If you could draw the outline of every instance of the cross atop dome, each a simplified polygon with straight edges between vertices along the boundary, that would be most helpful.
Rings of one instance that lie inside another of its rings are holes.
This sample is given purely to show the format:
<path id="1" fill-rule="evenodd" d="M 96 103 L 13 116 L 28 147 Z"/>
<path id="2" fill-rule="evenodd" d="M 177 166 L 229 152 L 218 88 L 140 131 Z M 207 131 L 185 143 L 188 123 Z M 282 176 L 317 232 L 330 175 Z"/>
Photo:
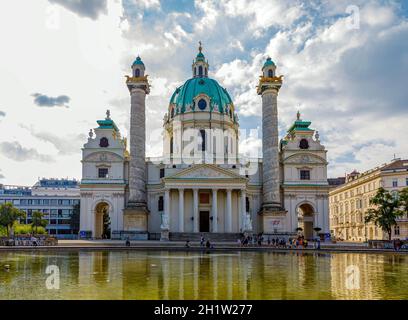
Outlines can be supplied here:
<path id="1" fill-rule="evenodd" d="M 192 68 L 193 70 L 193 77 L 208 77 L 208 72 L 209 66 L 208 61 L 205 60 L 205 56 L 202 52 L 203 49 L 201 40 L 200 42 L 199 40 L 199 46 L 198 48 L 199 52 L 196 57 L 196 58 L 193 62 Z"/>

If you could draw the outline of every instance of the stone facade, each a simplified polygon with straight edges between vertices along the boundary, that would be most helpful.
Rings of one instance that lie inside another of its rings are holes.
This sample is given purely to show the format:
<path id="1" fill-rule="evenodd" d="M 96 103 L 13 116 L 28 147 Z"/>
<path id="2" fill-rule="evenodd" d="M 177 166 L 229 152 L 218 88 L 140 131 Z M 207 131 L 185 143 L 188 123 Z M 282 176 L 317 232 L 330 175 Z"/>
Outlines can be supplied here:
<path id="1" fill-rule="evenodd" d="M 299 216 L 298 205 L 310 202 L 313 209 L 309 214 L 315 222 L 310 226 L 320 226 L 323 232 L 328 230 L 326 185 L 318 186 L 316 181 L 326 182 L 326 162 L 324 147 L 310 137 L 311 146 L 321 146 L 307 151 L 310 160 L 307 165 L 319 167 L 307 187 L 285 186 L 293 181 L 287 173 L 298 153 L 302 156 L 305 152 L 296 147 L 279 148 L 277 95 L 283 79 L 275 76 L 276 67 L 269 58 L 264 65 L 258 93 L 262 96 L 264 158 L 248 159 L 239 154 L 239 122 L 234 105 L 227 91 L 214 80 L 208 77 L 209 64 L 200 50 L 192 67 L 193 77 L 174 92 L 163 120 L 163 158 L 145 158 L 145 96 L 150 92 L 143 62 L 138 56 L 132 67 L 132 76 L 126 82 L 131 95 L 130 136 L 130 155 L 126 149 L 126 140 L 121 138 L 119 131 L 109 116 L 104 120 L 98 121 L 99 126 L 83 149 L 83 177 L 81 187 L 81 231 L 95 238 L 106 236 L 116 238 L 176 240 L 197 239 L 204 233 L 209 239 L 234 241 L 243 234 L 262 233 L 272 236 L 286 237 L 297 234 Z M 97 143 L 104 137 L 109 140 L 109 147 Z M 296 202 L 286 201 L 288 196 L 295 196 Z M 102 152 L 109 156 L 102 159 L 97 156 Z M 110 176 L 104 175 L 107 168 Z M 285 138 L 289 145 L 293 142 Z"/>
<path id="2" fill-rule="evenodd" d="M 334 237 L 347 241 L 363 242 L 367 240 L 381 240 L 388 239 L 388 235 L 384 233 L 381 229 L 371 222 L 366 224 L 364 221 L 366 211 L 371 207 L 369 203 L 370 199 L 375 195 L 380 187 L 381 187 L 391 192 L 395 192 L 404 188 L 408 187 L 408 160 L 396 159 L 392 162 L 372 169 L 360 174 L 356 170 L 347 176 L 345 184 L 330 191 L 330 224 L 331 232 Z M 392 231 L 392 239 L 404 239 L 408 237 L 408 217 L 404 216 L 397 220 L 398 224 Z"/>

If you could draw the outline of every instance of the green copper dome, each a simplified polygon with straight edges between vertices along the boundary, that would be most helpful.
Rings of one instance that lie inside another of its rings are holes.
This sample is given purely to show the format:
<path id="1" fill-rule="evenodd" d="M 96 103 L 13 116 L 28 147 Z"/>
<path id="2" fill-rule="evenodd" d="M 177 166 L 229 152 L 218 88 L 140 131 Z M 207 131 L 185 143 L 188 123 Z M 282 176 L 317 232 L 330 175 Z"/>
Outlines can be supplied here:
<path id="1" fill-rule="evenodd" d="M 205 59 L 205 57 L 203 53 L 201 52 L 199 52 L 196 57 L 196 61 L 204 61 Z"/>
<path id="2" fill-rule="evenodd" d="M 263 66 L 264 68 L 268 66 L 275 66 L 275 64 L 270 57 L 268 57 Z"/>
<path id="3" fill-rule="evenodd" d="M 132 66 L 135 65 L 143 65 L 144 67 L 144 64 L 140 57 L 138 56 L 133 63 Z"/>
<path id="4" fill-rule="evenodd" d="M 175 113 L 183 113 L 187 111 L 193 111 L 197 110 L 201 111 L 213 111 L 215 110 L 221 113 L 227 112 L 233 104 L 232 100 L 226 89 L 221 87 L 216 80 L 205 77 L 197 77 L 188 80 L 181 86 L 176 89 L 171 98 L 170 102 L 170 106 L 175 105 Z M 195 105 L 195 98 L 202 94 L 208 96 L 209 100 L 209 106 L 204 106 L 204 104 L 197 101 L 198 106 Z"/>

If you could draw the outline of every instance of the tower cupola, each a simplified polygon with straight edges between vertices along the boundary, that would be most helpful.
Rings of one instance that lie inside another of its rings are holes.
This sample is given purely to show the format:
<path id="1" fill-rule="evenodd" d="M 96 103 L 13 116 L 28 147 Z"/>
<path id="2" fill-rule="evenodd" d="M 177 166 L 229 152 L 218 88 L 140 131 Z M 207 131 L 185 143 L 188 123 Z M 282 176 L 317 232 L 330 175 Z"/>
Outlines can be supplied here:
<path id="1" fill-rule="evenodd" d="M 264 77 L 271 78 L 275 77 L 276 66 L 275 64 L 270 57 L 268 57 L 265 62 L 262 69 L 263 75 Z"/>
<path id="2" fill-rule="evenodd" d="M 192 65 L 193 77 L 195 78 L 200 77 L 198 78 L 208 77 L 208 72 L 209 66 L 208 61 L 205 60 L 205 56 L 202 52 L 202 44 L 200 40 L 199 45 L 199 52 L 194 60 Z"/>
<path id="3" fill-rule="evenodd" d="M 137 57 L 133 63 L 132 65 L 133 77 L 139 78 L 144 76 L 145 68 L 144 64 L 140 57 L 141 56 L 137 56 Z"/>

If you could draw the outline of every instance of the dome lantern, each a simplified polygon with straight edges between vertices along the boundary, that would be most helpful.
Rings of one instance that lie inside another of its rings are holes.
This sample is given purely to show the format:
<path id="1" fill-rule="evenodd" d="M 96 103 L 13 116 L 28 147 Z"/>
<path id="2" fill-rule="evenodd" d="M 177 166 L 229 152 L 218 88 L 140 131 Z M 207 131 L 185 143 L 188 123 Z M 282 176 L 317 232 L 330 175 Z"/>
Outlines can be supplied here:
<path id="1" fill-rule="evenodd" d="M 200 40 L 199 42 L 199 49 L 198 47 L 199 52 L 193 62 L 192 69 L 194 78 L 199 77 L 199 78 L 208 77 L 208 72 L 209 66 L 208 61 L 205 60 L 205 56 L 202 52 L 202 44 Z"/>

